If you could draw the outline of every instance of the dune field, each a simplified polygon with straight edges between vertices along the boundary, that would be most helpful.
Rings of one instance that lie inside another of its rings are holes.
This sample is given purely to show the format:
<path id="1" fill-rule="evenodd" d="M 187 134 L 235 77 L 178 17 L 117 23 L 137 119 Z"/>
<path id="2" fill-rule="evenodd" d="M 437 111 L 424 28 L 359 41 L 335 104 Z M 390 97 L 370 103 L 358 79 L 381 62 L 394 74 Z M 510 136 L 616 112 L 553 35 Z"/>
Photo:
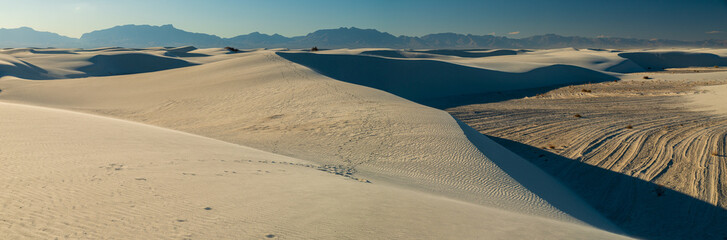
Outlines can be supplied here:
<path id="1" fill-rule="evenodd" d="M 317 51 L 278 49 L 255 49 L 232 52 L 218 48 L 200 49 L 192 48 L 0 49 L 0 173 L 5 190 L 0 195 L 0 235 L 12 239 L 32 238 L 265 239 L 718 239 L 727 238 L 727 87 L 727 50 L 708 49 L 605 50 L 601 49 L 497 50 L 476 49 L 460 50 L 337 49 Z"/>

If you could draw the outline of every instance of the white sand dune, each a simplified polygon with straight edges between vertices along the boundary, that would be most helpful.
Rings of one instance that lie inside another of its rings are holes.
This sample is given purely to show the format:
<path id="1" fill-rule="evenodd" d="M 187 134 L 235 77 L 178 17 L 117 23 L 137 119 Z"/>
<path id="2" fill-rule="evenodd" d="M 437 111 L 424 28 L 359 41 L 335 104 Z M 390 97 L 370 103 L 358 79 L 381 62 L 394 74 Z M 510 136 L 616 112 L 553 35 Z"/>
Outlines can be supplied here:
<path id="1" fill-rule="evenodd" d="M 340 165 L 339 169 L 355 169 L 357 176 L 369 178 L 377 185 L 436 194 L 510 212 L 585 226 L 589 224 L 611 231 L 620 231 L 569 190 L 537 168 L 469 128 L 460 124 L 445 112 L 422 106 L 381 91 L 333 80 L 304 67 L 291 63 L 269 51 L 258 51 L 245 54 L 228 55 L 229 59 L 186 68 L 122 76 L 45 81 L 33 81 L 11 78 L 0 80 L 1 97 L 4 101 L 19 102 L 90 112 L 144 122 L 288 155 L 322 164 Z"/>
<path id="2" fill-rule="evenodd" d="M 103 48 L 86 50 L 78 49 L 24 49 L 0 50 L 0 76 L 12 76 L 27 79 L 39 80 L 77 78 L 96 76 L 105 76 L 131 74 L 146 73 L 191 66 L 208 62 L 220 61 L 219 57 L 210 57 L 205 51 L 216 53 L 227 52 L 219 49 L 199 50 L 193 47 L 181 47 L 175 48 L 126 49 L 122 48 Z"/>
<path id="3" fill-rule="evenodd" d="M 186 47 L 141 49 L 106 48 L 89 50 L 67 49 L 37 49 L 3 50 L 0 101 L 25 104 L 1 106 L 14 117 L 2 120 L 18 143 L 48 135 L 47 143 L 9 145 L 18 151 L 5 160 L 18 171 L 14 176 L 32 175 L 35 167 L 62 181 L 51 195 L 71 198 L 65 201 L 93 205 L 66 191 L 100 195 L 96 201 L 106 203 L 128 198 L 137 211 L 113 211 L 127 214 L 104 226 L 97 225 L 98 211 L 115 208 L 107 204 L 94 205 L 93 210 L 72 212 L 72 205 L 53 205 L 39 199 L 31 205 L 53 213 L 54 219 L 72 218 L 73 228 L 47 222 L 38 225 L 40 214 L 8 224 L 14 236 L 58 237 L 67 234 L 112 232 L 120 237 L 141 234 L 156 237 L 172 237 L 233 238 L 261 237 L 271 233 L 282 238 L 482 238 L 615 238 L 622 231 L 568 188 L 531 163 L 440 110 L 420 105 L 436 98 L 615 80 L 626 76 L 615 72 L 642 71 L 647 64 L 621 57 L 617 51 L 566 49 L 516 52 L 489 50 L 449 51 L 411 51 L 379 49 L 333 50 L 313 54 L 294 51 L 257 50 L 231 54 L 224 50 Z M 136 169 L 148 176 L 109 179 L 107 188 L 93 188 L 81 179 L 95 174 L 113 163 L 113 174 L 129 173 Z M 119 185 L 148 184 L 174 198 L 148 196 L 142 191 L 111 195 L 104 191 Z M 297 165 L 265 164 L 257 160 L 322 165 L 332 171 L 354 173 L 355 178 L 368 178 L 373 184 L 361 183 L 348 178 Z M 24 105 L 36 105 L 114 117 L 199 135 L 203 137 L 122 121 Z M 69 151 L 68 155 L 56 154 L 66 164 L 32 165 L 35 155 Z M 26 186 L 41 187 L 45 182 L 30 177 L 12 186 L 18 194 L 36 194 Z M 19 127 L 32 121 L 62 132 L 53 133 Z M 238 171 L 229 166 L 236 160 L 252 160 Z M 60 115 L 67 120 L 49 121 L 41 116 Z M 27 155 L 28 149 L 46 147 L 50 149 Z M 175 167 L 162 167 L 168 161 L 185 163 Z M 175 219 L 180 212 L 196 220 Z M 5 218 L 24 214 L 20 207 Z M 78 133 L 78 137 L 64 141 L 62 136 Z M 114 170 L 120 163 L 134 168 Z M 11 202 L 17 199 L 6 195 L 1 201 Z M 195 180 L 178 186 L 182 178 Z M 221 207 L 217 216 L 206 215 Z M 255 147 L 267 153 L 233 144 Z M 77 179 L 69 187 L 65 179 Z M 75 169 L 76 162 L 89 163 Z M 126 131 L 135 134 L 105 134 Z M 56 79 L 47 82 L 27 79 Z M 234 175 L 230 171 L 251 173 Z M 99 127 L 84 129 L 84 124 Z"/>
<path id="4" fill-rule="evenodd" d="M 3 210 L 0 214 L 0 232 L 4 238 L 73 238 L 96 239 L 161 238 L 246 239 L 270 236 L 289 239 L 308 238 L 419 238 L 501 238 L 567 238 L 571 236 L 588 236 L 595 239 L 613 239 L 619 236 L 581 225 L 513 213 L 378 184 L 367 184 L 311 168 L 308 162 L 194 135 L 131 122 L 66 111 L 23 105 L 0 103 L 0 130 L 3 134 L 3 153 L 0 157 L 1 175 L 4 190 L 0 195 Z"/>
<path id="5" fill-rule="evenodd" d="M 555 49 L 527 51 L 505 50 L 404 50 L 379 49 L 366 51 L 358 49 L 354 50 L 337 50 L 323 51 L 327 54 L 360 54 L 399 59 L 424 58 L 498 71 L 517 73 L 522 73 L 553 65 L 569 65 L 599 71 L 615 73 L 629 73 L 661 70 L 665 68 L 696 67 L 712 67 L 716 65 L 723 66 L 727 65 L 727 51 L 720 49 L 682 49 L 624 50 L 582 49 L 565 48 Z"/>

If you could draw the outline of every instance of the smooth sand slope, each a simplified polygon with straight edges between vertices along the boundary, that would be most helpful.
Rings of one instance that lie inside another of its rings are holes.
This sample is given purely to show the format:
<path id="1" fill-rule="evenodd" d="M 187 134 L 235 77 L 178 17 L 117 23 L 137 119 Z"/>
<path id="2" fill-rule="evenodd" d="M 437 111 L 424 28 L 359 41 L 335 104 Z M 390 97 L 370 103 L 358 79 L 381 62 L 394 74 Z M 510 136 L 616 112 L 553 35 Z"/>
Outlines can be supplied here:
<path id="1" fill-rule="evenodd" d="M 96 64 L 93 54 L 152 57 L 162 59 L 157 66 L 168 70 L 118 76 L 42 81 L 17 79 L 12 71 L 0 80 L 0 100 L 5 101 L 53 107 L 117 117 L 197 134 L 306 160 L 340 172 L 355 172 L 354 176 L 371 180 L 374 184 L 365 184 L 343 177 L 311 170 L 355 187 L 335 188 L 334 201 L 346 202 L 352 198 L 351 211 L 343 212 L 341 218 L 325 218 L 340 224 L 329 228 L 332 233 L 320 237 L 348 237 L 343 229 L 353 228 L 360 234 L 376 232 L 375 238 L 414 237 L 411 233 L 425 229 L 419 236 L 429 238 L 500 238 L 537 236 L 543 238 L 617 237 L 601 230 L 620 231 L 575 194 L 538 168 L 453 118 L 445 112 L 420 105 L 385 92 L 332 79 L 280 57 L 274 51 L 256 51 L 237 54 L 225 54 L 217 50 L 180 50 L 188 56 L 175 59 L 195 66 L 176 68 L 168 61 L 170 49 L 125 50 L 112 48 L 87 51 L 76 54 L 38 54 L 29 50 L 10 53 L 14 58 L 36 65 L 57 77 L 73 77 Z M 403 210 L 398 209 L 419 198 L 430 198 L 474 207 L 544 222 L 541 227 L 523 220 L 509 220 L 486 213 L 472 215 L 489 221 L 463 218 L 461 223 L 450 221 L 445 215 L 467 211 L 450 211 L 448 207 L 428 207 L 411 205 Z M 295 204 L 301 190 L 312 196 L 323 195 L 302 186 L 281 182 L 263 184 L 251 190 L 251 195 L 260 195 Z M 312 210 L 300 204 L 278 219 L 289 221 L 279 227 L 286 227 L 302 217 L 300 228 L 320 227 L 302 216 Z M 364 214 L 395 214 L 411 222 L 378 222 L 383 218 Z M 236 233 L 235 220 L 228 220 L 216 234 Z M 211 195 L 222 197 L 236 194 L 226 188 L 219 192 L 196 195 L 200 201 Z M 266 184 L 272 184 L 291 194 L 286 197 L 276 197 Z M 571 233 L 549 223 L 566 225 L 586 232 Z M 291 231 L 285 232 L 290 236 L 317 236 L 308 231 Z M 329 209 L 330 205 L 319 203 L 324 200 L 312 197 L 316 209 Z M 409 200 L 395 201 L 394 194 L 416 194 Z M 351 226 L 351 221 L 365 221 L 380 227 Z M 366 192 L 358 188 L 381 188 L 391 192 Z M 227 206 L 232 207 L 247 201 L 241 200 Z M 270 224 L 263 216 L 259 224 Z M 240 210 L 237 214 L 256 214 Z M 309 181 L 292 180 L 302 185 Z M 96 70 L 84 72 L 90 77 Z M 355 203 L 374 201 L 369 205 Z M 264 213 L 269 208 L 260 207 Z"/>
<path id="2" fill-rule="evenodd" d="M 149 238 L 162 239 L 254 239 L 259 238 L 295 239 L 306 238 L 348 239 L 431 238 L 568 238 L 574 236 L 605 239 L 619 238 L 614 235 L 585 226 L 523 215 L 387 186 L 360 182 L 314 169 L 308 162 L 181 132 L 125 121 L 66 111 L 23 105 L 0 103 L 0 130 L 3 134 L 3 153 L 0 159 L 3 189 L 0 195 L 0 235 L 7 239 L 46 239 L 51 238 L 110 239 Z"/>
<path id="3" fill-rule="evenodd" d="M 692 95 L 690 99 L 697 109 L 709 111 L 713 111 L 715 113 L 723 115 L 727 115 L 727 85 L 718 85 L 714 86 L 708 86 L 700 88 L 700 90 L 704 91 L 699 94 Z M 727 76 L 722 76 L 726 78 Z"/>

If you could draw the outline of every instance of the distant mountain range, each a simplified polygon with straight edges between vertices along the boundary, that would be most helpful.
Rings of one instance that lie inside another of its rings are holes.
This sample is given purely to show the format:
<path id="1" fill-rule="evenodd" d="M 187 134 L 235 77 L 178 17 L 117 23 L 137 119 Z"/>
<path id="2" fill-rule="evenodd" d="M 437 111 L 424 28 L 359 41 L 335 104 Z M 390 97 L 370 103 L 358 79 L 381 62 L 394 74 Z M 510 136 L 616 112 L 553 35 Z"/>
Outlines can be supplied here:
<path id="1" fill-rule="evenodd" d="M 36 30 L 26 27 L 20 27 L 22 28 L 10 29 L 0 29 L 0 47 L 21 47 L 38 46 L 47 47 L 51 46 L 56 47 L 75 47 L 80 46 L 78 41 L 78 39 L 66 37 L 55 33 L 35 31 Z"/>
<path id="2" fill-rule="evenodd" d="M 178 29 L 171 25 L 156 26 L 142 25 L 125 25 L 83 34 L 80 38 L 71 38 L 48 32 L 41 32 L 25 27 L 14 29 L 0 29 L 0 48 L 39 47 L 93 48 L 98 47 L 130 47 L 134 48 L 163 46 L 172 47 L 191 45 L 202 48 L 231 46 L 237 48 L 309 48 L 315 46 L 322 48 L 358 48 L 371 47 L 427 49 L 498 48 L 518 49 L 523 48 L 537 49 L 570 47 L 583 48 L 634 48 L 657 47 L 704 47 L 723 48 L 727 47 L 727 40 L 684 41 L 656 39 L 647 40 L 643 39 L 607 37 L 594 38 L 561 36 L 553 34 L 541 35 L 518 39 L 499 36 L 446 33 L 431 34 L 420 37 L 398 36 L 372 29 L 344 28 L 319 30 L 304 36 L 287 37 L 276 34 L 270 35 L 255 32 L 230 38 L 223 38 L 213 35 L 189 32 Z"/>

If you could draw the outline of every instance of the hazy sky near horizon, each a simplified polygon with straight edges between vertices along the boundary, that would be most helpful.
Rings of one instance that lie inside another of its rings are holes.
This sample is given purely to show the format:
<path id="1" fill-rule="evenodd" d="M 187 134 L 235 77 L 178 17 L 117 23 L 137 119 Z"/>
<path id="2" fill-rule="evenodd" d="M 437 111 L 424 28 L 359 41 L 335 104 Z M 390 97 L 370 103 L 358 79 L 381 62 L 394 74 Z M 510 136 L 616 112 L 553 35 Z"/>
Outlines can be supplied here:
<path id="1" fill-rule="evenodd" d="M 431 33 L 451 32 L 481 35 L 492 34 L 517 38 L 549 33 L 570 36 L 595 37 L 599 36 L 672 39 L 681 40 L 727 39 L 727 0 L 622 0 L 600 1 L 574 0 L 403 0 L 173 0 L 0 0 L 0 28 L 30 27 L 37 30 L 53 32 L 72 37 L 80 37 L 83 33 L 128 24 L 172 25 L 186 31 L 206 33 L 226 37 L 231 37 L 256 31 L 269 34 L 278 33 L 285 36 L 300 36 L 319 29 L 346 27 L 372 28 L 396 35 L 420 36 Z"/>

